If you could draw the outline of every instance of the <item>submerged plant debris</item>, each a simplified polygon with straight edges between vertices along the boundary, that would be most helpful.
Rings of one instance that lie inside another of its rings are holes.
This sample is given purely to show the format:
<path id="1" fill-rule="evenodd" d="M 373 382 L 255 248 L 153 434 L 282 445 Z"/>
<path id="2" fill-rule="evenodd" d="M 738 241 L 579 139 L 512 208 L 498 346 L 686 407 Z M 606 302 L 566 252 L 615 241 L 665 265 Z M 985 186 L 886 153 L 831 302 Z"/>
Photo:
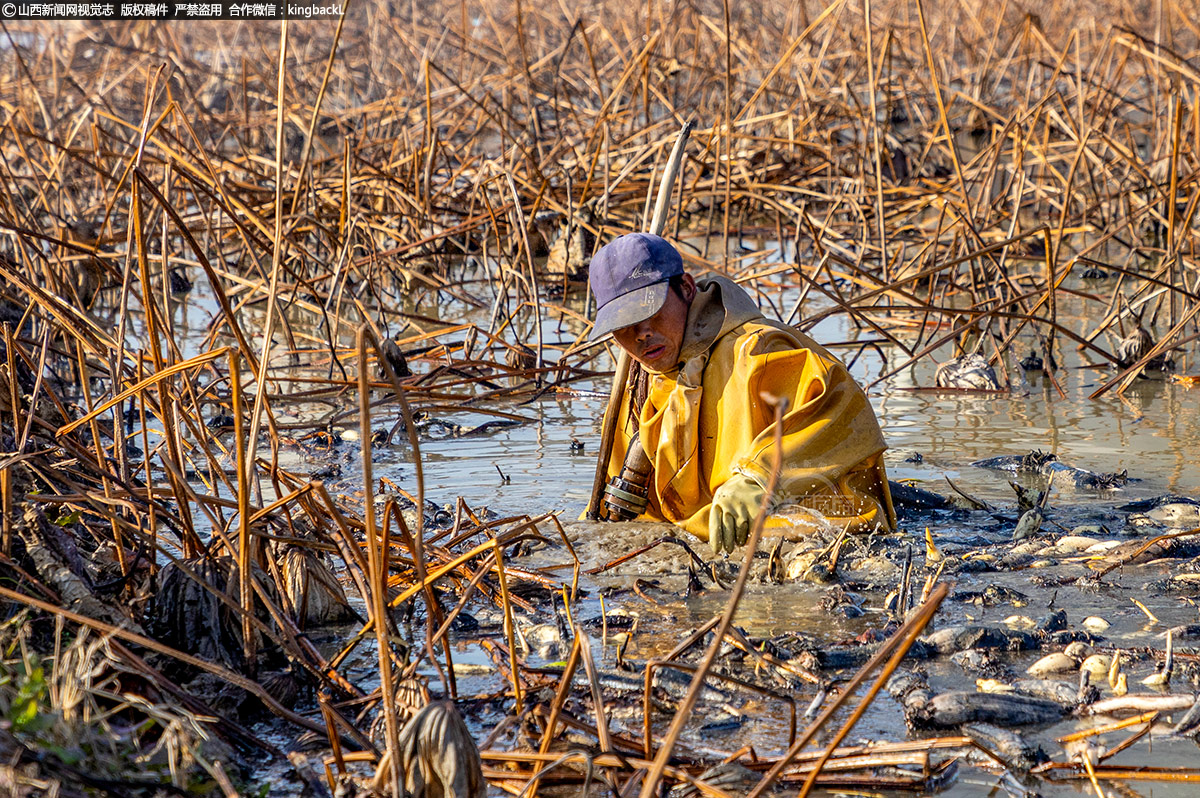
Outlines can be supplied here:
<path id="1" fill-rule="evenodd" d="M 0 45 L 0 781 L 11 796 L 586 794 L 756 795 L 774 791 L 971 795 L 1191 795 L 1198 780 L 1200 517 L 1194 456 L 1161 481 L 1110 451 L 1066 458 L 1057 439 L 974 457 L 894 451 L 888 467 L 922 477 L 892 486 L 903 513 L 900 533 L 849 538 L 833 530 L 721 560 L 668 525 L 572 522 L 580 507 L 552 465 L 535 466 L 538 502 L 491 503 L 427 489 L 431 469 L 467 469 L 465 460 L 421 451 L 538 427 L 554 402 L 593 416 L 612 368 L 611 343 L 588 341 L 590 253 L 617 234 L 642 229 L 675 132 L 694 121 L 668 230 L 693 272 L 722 272 L 749 286 L 766 313 L 813 332 L 834 321 L 846 339 L 828 341 L 877 401 L 924 396 L 985 426 L 998 404 L 1037 394 L 1106 423 L 1138 424 L 1157 401 L 1194 409 L 1200 282 L 1197 264 L 1200 146 L 1197 8 L 1189 2 L 1008 4 L 904 2 L 618 3 L 542 4 L 500 2 L 346 4 L 342 21 L 4 23 Z M 1196 435 L 1190 409 L 1153 433 L 1177 448 Z M 994 475 L 996 492 L 948 480 L 951 466 Z M 598 435 L 575 431 L 566 456 L 591 461 Z M 520 464 L 499 460 L 485 465 L 505 485 Z"/>

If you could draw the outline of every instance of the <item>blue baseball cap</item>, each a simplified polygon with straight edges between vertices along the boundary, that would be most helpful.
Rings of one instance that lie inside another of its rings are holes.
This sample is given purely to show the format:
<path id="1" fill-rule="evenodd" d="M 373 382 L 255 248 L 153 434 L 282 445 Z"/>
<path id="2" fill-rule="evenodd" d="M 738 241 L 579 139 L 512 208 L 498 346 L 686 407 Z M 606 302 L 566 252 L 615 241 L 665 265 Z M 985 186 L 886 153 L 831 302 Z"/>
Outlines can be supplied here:
<path id="1" fill-rule="evenodd" d="M 641 322 L 657 313 L 666 301 L 670 278 L 684 273 L 682 259 L 677 250 L 662 237 L 646 233 L 634 233 L 619 237 L 600 249 L 591 259 L 589 281 L 597 303 L 597 310 L 591 338 L 595 339 L 614 330 Z"/>

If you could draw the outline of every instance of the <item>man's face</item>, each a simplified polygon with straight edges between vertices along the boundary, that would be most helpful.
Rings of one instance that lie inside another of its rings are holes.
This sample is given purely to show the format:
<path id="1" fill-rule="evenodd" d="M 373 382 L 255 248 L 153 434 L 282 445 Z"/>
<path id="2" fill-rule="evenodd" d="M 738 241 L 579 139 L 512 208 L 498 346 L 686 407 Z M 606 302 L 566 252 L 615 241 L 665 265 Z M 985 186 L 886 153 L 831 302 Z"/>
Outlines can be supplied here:
<path id="1" fill-rule="evenodd" d="M 679 291 L 669 290 L 664 305 L 655 315 L 639 323 L 615 330 L 612 334 L 615 341 L 632 357 L 650 371 L 660 373 L 672 370 L 678 363 L 690 304 L 695 294 L 695 282 L 689 274 L 683 274 L 683 283 Z"/>

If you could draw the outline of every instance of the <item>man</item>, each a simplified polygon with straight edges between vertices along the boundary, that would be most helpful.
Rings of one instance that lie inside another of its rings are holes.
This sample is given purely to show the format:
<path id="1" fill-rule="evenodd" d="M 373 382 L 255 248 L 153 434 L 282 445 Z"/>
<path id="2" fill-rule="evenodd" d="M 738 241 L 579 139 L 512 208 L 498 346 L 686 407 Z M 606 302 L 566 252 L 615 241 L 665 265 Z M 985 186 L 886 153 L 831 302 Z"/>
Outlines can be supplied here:
<path id="1" fill-rule="evenodd" d="M 624 397 L 608 476 L 619 474 L 631 440 L 638 437 L 651 463 L 645 519 L 669 521 L 709 542 L 715 552 L 743 545 L 764 498 L 775 456 L 774 398 L 788 400 L 782 423 L 782 464 L 767 523 L 775 533 L 794 538 L 827 524 L 856 531 L 895 528 L 895 518 L 882 459 L 885 443 L 868 399 L 840 362 L 811 339 L 791 327 L 765 318 L 747 292 L 720 275 L 698 281 L 684 271 L 681 256 L 664 238 L 638 232 L 618 238 L 597 252 L 590 265 L 590 283 L 598 305 L 592 338 L 611 332 L 614 339 L 642 368 Z"/>

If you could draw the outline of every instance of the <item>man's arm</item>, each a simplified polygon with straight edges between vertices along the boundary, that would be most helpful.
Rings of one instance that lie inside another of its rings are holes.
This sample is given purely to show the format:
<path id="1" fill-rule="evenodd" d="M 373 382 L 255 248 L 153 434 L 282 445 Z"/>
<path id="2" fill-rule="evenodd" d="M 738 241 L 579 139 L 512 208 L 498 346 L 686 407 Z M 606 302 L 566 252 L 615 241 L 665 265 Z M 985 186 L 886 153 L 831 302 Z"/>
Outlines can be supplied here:
<path id="1" fill-rule="evenodd" d="M 748 447 L 737 456 L 729 471 L 733 473 L 715 492 L 708 527 L 713 547 L 729 549 L 734 542 L 740 545 L 763 498 L 775 458 L 776 434 L 772 404 L 765 397 L 787 398 L 789 406 L 782 420 L 782 468 L 771 506 L 776 513 L 791 507 L 803 507 L 840 525 L 860 526 L 874 521 L 890 527 L 892 517 L 879 455 L 886 448 L 870 403 L 843 365 L 818 346 L 804 346 L 798 336 L 774 328 L 739 340 L 724 398 L 732 423 L 741 414 L 755 433 Z"/>

